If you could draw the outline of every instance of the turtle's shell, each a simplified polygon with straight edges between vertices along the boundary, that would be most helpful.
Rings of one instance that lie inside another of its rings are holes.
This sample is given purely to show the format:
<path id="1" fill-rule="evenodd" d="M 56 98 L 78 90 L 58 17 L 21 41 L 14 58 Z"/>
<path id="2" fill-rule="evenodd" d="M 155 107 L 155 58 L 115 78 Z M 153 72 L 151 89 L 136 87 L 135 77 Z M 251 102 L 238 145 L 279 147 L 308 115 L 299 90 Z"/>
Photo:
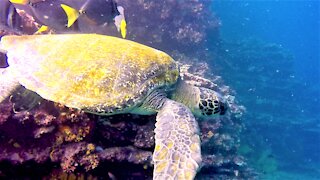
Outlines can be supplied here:
<path id="1" fill-rule="evenodd" d="M 6 36 L 1 39 L 1 48 L 7 51 L 9 69 L 14 72 L 20 83 L 28 89 L 34 91 L 44 98 L 67 106 L 86 110 L 94 113 L 107 114 L 128 111 L 141 103 L 150 92 L 157 88 L 169 86 L 176 82 L 179 74 L 177 65 L 171 57 L 163 52 L 135 42 L 114 37 L 94 34 L 66 34 L 62 35 L 43 35 L 21 36 Z"/>

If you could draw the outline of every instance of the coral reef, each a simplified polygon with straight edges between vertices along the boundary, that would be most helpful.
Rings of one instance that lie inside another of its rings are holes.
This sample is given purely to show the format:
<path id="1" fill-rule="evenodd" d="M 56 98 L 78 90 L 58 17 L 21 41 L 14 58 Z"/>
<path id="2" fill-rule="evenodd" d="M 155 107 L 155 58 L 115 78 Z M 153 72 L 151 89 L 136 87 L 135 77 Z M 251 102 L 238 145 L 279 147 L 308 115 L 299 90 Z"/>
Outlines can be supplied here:
<path id="1" fill-rule="evenodd" d="M 117 0 L 118 4 L 124 7 L 128 24 L 128 38 L 141 43 L 164 50 L 164 51 L 169 53 L 176 50 L 183 53 L 190 54 L 195 54 L 204 56 L 206 50 L 205 45 L 209 36 L 217 38 L 219 32 L 220 22 L 210 9 L 211 5 L 211 1 L 200 1 L 196 0 L 184 1 L 178 1 L 166 0 L 159 3 L 158 1 L 150 0 L 140 0 L 136 1 L 126 0 Z M 199 46 L 195 52 L 194 50 L 194 46 Z"/>

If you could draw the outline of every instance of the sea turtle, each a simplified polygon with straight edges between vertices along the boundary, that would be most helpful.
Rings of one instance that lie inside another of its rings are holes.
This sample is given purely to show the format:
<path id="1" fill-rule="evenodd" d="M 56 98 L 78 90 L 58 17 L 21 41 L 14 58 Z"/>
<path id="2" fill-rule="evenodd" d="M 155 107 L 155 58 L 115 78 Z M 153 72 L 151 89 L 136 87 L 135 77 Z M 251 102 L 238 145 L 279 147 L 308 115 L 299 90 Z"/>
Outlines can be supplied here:
<path id="1" fill-rule="evenodd" d="M 94 34 L 62 34 L 60 35 L 41 35 L 7 36 L 2 37 L 0 47 L 1 51 L 7 54 L 9 66 L 0 75 L 0 102 L 9 97 L 18 85 L 22 85 L 27 89 L 38 94 L 45 99 L 60 103 L 69 107 L 74 108 L 101 115 L 110 115 L 124 113 L 130 113 L 147 115 L 156 113 L 155 146 L 153 155 L 154 169 L 154 179 L 193 179 L 201 165 L 201 147 L 198 124 L 194 116 L 201 117 L 210 117 L 220 114 L 224 114 L 226 109 L 225 105 L 217 93 L 209 89 L 188 85 L 179 76 L 179 68 L 177 64 L 170 56 L 163 52 L 135 42 L 114 37 Z"/>

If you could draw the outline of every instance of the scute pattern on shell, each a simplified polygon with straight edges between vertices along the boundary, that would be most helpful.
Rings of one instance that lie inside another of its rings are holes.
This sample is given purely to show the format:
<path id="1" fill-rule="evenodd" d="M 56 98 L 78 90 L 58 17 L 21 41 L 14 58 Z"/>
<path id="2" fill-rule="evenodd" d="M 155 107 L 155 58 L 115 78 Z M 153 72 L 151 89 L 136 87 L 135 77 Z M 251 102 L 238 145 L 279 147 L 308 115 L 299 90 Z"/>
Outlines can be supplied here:
<path id="1" fill-rule="evenodd" d="M 15 71 L 20 83 L 28 89 L 36 92 L 44 98 L 56 102 L 63 104 L 69 107 L 77 108 L 100 114 L 108 114 L 120 112 L 126 112 L 133 108 L 142 101 L 149 92 L 156 88 L 164 86 L 169 86 L 175 83 L 179 75 L 178 66 L 170 56 L 163 52 L 131 41 L 113 37 L 94 34 L 64 34 L 61 35 L 8 36 L 3 37 L 1 41 L 2 47 L 7 50 L 8 60 L 11 69 Z"/>

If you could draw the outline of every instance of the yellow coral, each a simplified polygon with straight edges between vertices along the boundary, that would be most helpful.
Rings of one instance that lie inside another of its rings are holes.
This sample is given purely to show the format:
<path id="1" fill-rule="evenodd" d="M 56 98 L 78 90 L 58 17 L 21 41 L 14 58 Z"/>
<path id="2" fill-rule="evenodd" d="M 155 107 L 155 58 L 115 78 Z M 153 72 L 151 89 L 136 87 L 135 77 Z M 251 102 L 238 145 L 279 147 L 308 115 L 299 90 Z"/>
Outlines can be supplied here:
<path id="1" fill-rule="evenodd" d="M 87 149 L 86 154 L 88 155 L 94 151 L 95 149 L 95 145 L 91 143 L 90 142 L 87 146 Z"/>

